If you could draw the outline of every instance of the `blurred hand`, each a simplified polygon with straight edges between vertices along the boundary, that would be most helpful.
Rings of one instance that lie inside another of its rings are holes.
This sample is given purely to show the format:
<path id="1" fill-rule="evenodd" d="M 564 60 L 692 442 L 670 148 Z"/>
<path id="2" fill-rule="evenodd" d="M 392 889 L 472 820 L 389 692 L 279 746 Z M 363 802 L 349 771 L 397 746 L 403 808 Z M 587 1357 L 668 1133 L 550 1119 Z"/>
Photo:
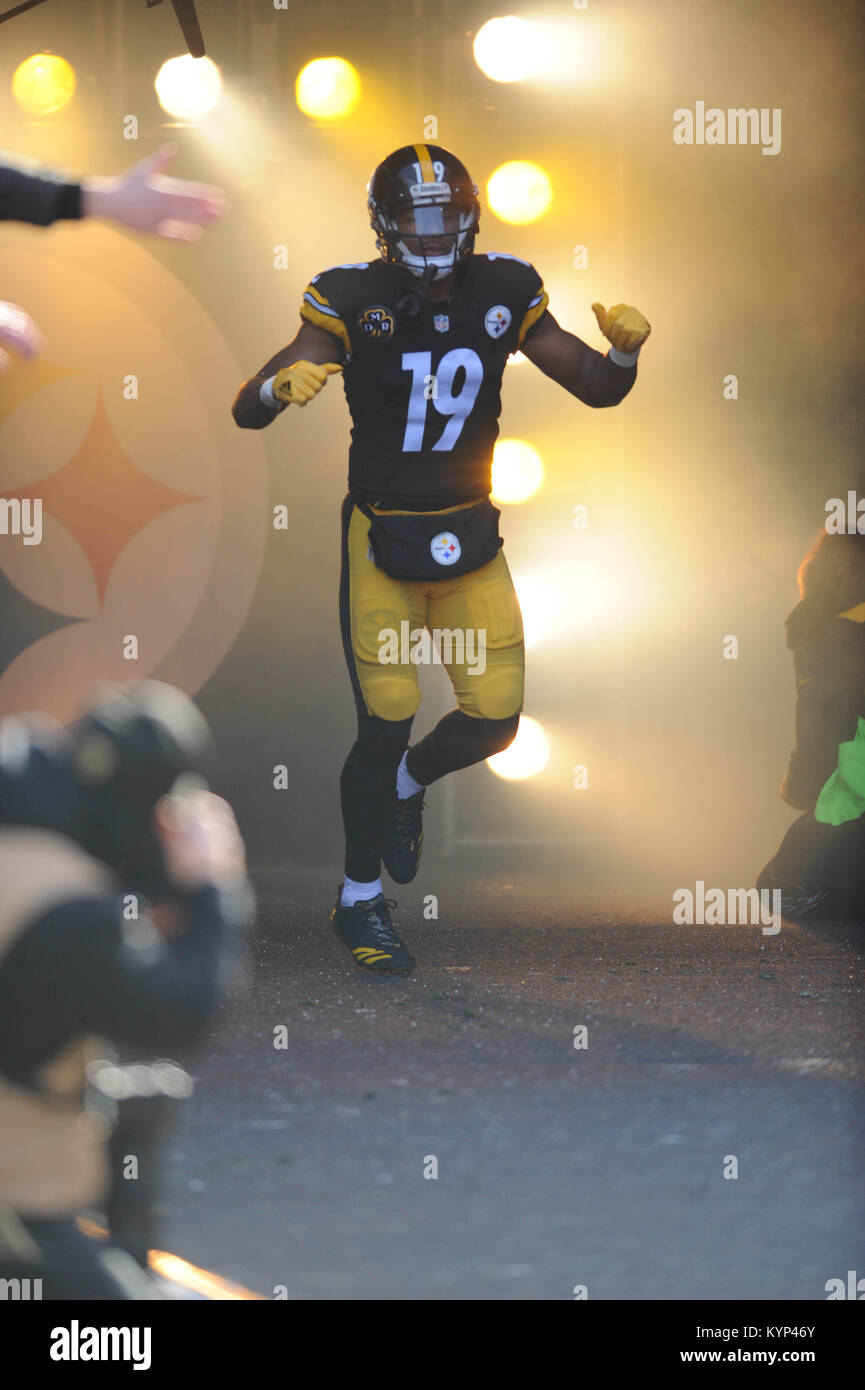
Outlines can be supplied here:
<path id="1" fill-rule="evenodd" d="M 619 351 L 626 353 L 633 352 L 643 344 L 651 332 L 651 326 L 639 310 L 623 304 L 616 305 L 607 310 L 598 302 L 591 305 L 602 334 Z"/>
<path id="2" fill-rule="evenodd" d="M 45 339 L 39 328 L 23 308 L 11 303 L 0 301 L 0 371 L 6 370 L 11 364 L 12 360 L 3 348 L 10 348 L 25 358 L 30 359 L 36 356 L 44 347 Z"/>
<path id="3" fill-rule="evenodd" d="M 272 391 L 276 399 L 287 404 L 292 403 L 302 406 L 309 402 L 322 388 L 330 374 L 341 371 L 343 367 L 334 363 L 317 364 L 306 360 L 299 360 L 288 367 L 280 369 L 273 378 Z"/>
<path id="4" fill-rule="evenodd" d="M 162 172 L 176 155 L 177 145 L 167 144 L 117 177 L 90 176 L 82 180 L 82 207 L 84 215 L 112 218 L 135 230 L 149 232 L 169 239 L 193 241 L 200 237 L 202 227 L 219 220 L 229 208 L 221 188 L 162 176 Z"/>
<path id="5" fill-rule="evenodd" d="M 246 872 L 245 849 L 232 809 L 226 801 L 209 791 L 199 790 L 191 792 L 171 794 L 160 799 L 155 809 L 155 824 L 163 850 L 169 876 L 176 887 L 184 891 L 191 891 L 204 886 L 228 887 L 243 881 Z"/>

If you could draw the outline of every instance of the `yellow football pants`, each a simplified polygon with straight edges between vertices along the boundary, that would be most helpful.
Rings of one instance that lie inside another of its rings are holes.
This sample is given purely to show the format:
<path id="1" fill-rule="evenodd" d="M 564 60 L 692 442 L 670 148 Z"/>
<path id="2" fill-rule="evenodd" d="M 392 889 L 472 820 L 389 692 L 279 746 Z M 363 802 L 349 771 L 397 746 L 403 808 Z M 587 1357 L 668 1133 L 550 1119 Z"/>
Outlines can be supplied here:
<path id="1" fill-rule="evenodd" d="M 402 721 L 415 715 L 421 700 L 418 665 L 411 660 L 381 661 L 389 634 L 403 634 L 424 629 L 475 634 L 461 655 L 470 659 L 459 661 L 459 647 L 443 647 L 442 662 L 451 680 L 460 710 L 467 716 L 500 720 L 521 712 L 524 689 L 524 646 L 522 618 L 510 573 L 502 549 L 488 565 L 457 578 L 418 582 L 395 581 L 374 563 L 368 541 L 369 519 L 347 499 L 348 518 L 341 599 L 344 643 L 358 703 L 367 714 L 389 721 Z M 483 641 L 484 664 L 477 658 Z M 438 514 L 445 516 L 459 508 L 450 508 Z"/>

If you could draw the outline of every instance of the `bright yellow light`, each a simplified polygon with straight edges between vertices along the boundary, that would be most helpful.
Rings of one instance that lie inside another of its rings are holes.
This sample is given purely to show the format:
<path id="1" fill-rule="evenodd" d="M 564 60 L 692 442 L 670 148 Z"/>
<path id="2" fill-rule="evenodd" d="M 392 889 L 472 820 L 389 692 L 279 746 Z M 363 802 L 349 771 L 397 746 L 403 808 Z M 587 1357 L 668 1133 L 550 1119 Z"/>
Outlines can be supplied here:
<path id="1" fill-rule="evenodd" d="M 503 751 L 487 759 L 487 764 L 496 775 L 506 780 L 525 780 L 539 773 L 547 764 L 550 754 L 549 742 L 541 725 L 530 717 L 523 715 L 520 720 L 516 737 L 511 745 Z"/>
<path id="2" fill-rule="evenodd" d="M 203 1295 L 213 1301 L 240 1301 L 264 1299 L 264 1295 L 260 1295 L 204 1269 L 195 1266 L 175 1255 L 154 1249 L 148 1252 L 148 1265 L 164 1278 L 181 1286 Z"/>
<path id="3" fill-rule="evenodd" d="M 596 86 L 605 79 L 610 80 L 613 76 L 613 36 L 608 23 L 590 17 L 588 12 L 581 15 L 579 23 L 575 24 L 573 18 L 561 13 L 555 18 L 548 12 L 537 23 L 538 58 L 535 70 L 536 77 L 542 78 L 545 87 L 567 88 L 572 94 L 576 89 Z"/>
<path id="4" fill-rule="evenodd" d="M 537 70 L 541 59 L 539 37 L 535 26 L 515 16 L 492 18 L 484 24 L 475 36 L 473 46 L 476 63 L 486 76 L 498 82 L 512 82 L 522 80 L 534 74 Z"/>
<path id="5" fill-rule="evenodd" d="M 512 572 L 522 615 L 526 649 L 543 646 L 574 650 L 585 634 L 605 634 L 645 622 L 646 613 L 657 607 L 658 599 L 652 575 L 637 538 L 575 529 L 571 537 L 553 538 L 543 548 L 542 566 Z"/>
<path id="6" fill-rule="evenodd" d="M 218 101 L 222 90 L 222 81 L 219 68 L 208 57 L 194 58 L 188 54 L 167 60 L 160 68 L 154 83 L 160 104 L 167 113 L 179 120 L 198 120 L 214 108 Z"/>
<path id="7" fill-rule="evenodd" d="M 60 56 L 48 53 L 38 53 L 23 61 L 15 70 L 12 81 L 12 92 L 15 99 L 24 110 L 33 115 L 50 115 L 59 112 L 70 102 L 75 92 L 76 82 L 74 70 L 70 64 Z"/>
<path id="8" fill-rule="evenodd" d="M 498 167 L 487 182 L 487 197 L 490 208 L 501 220 L 513 224 L 525 224 L 538 220 L 546 213 L 552 203 L 552 186 L 548 175 L 542 167 L 530 161 L 510 161 Z"/>
<path id="9" fill-rule="evenodd" d="M 299 72 L 296 82 L 296 100 L 299 107 L 306 115 L 325 120 L 339 119 L 348 115 L 360 99 L 361 87 L 359 74 L 350 62 L 338 57 L 314 59 Z"/>
<path id="10" fill-rule="evenodd" d="M 538 491 L 544 481 L 544 470 L 542 461 L 538 453 L 530 444 L 518 439 L 499 439 L 494 448 L 492 471 L 492 497 L 495 502 L 514 504 L 524 502 Z"/>
<path id="11" fill-rule="evenodd" d="M 515 576 L 514 581 L 522 617 L 525 647 L 527 651 L 536 648 L 543 643 L 560 635 L 564 624 L 561 609 L 562 601 L 558 588 L 549 576 L 533 574 Z"/>

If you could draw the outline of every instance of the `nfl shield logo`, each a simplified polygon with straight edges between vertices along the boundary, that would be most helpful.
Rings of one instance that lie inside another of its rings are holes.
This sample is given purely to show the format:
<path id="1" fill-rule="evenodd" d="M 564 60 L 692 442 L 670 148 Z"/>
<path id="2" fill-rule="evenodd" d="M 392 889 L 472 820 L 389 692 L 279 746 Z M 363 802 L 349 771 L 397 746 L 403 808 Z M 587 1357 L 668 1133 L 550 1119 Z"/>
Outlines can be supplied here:
<path id="1" fill-rule="evenodd" d="M 447 315 L 439 314 L 434 317 L 434 324 L 435 330 L 442 333 L 449 330 L 449 318 Z"/>

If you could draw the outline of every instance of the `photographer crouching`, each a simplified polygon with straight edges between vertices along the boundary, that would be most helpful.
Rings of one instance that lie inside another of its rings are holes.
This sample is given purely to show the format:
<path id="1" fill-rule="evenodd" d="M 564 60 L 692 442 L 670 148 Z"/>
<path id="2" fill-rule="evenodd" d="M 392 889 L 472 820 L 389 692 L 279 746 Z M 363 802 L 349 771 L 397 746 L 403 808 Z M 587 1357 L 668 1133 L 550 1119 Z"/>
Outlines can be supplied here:
<path id="1" fill-rule="evenodd" d="M 0 1279 L 41 1278 L 41 1297 L 54 1299 L 135 1300 L 162 1296 L 146 1271 L 157 1141 L 188 1077 L 172 1061 L 118 1067 L 111 1049 L 119 1047 L 153 1059 L 185 1054 L 206 1041 L 219 1005 L 239 986 L 254 901 L 246 876 L 243 844 L 230 805 L 207 790 L 203 776 L 210 754 L 210 732 L 193 702 L 173 687 L 146 681 L 129 692 L 111 691 L 68 731 L 25 716 L 0 723 Z M 76 1217 L 95 1210 L 108 1214 L 109 1242 L 93 1240 L 80 1231 Z M 133 1154 L 141 1169 L 141 1183 L 124 1181 L 123 1160 Z"/>

